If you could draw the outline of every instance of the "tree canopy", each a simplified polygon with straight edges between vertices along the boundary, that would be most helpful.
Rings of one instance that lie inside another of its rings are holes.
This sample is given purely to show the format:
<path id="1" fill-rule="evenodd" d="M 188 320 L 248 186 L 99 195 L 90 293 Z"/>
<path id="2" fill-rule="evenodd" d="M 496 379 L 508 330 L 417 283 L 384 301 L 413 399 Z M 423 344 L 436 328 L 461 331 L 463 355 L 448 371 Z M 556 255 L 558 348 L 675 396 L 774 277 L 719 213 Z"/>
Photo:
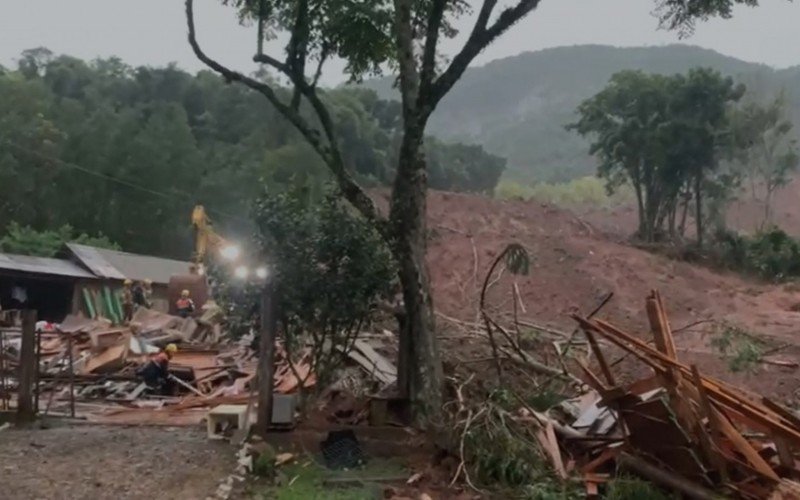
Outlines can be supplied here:
<path id="1" fill-rule="evenodd" d="M 590 152 L 599 158 L 598 175 L 606 179 L 608 188 L 612 190 L 623 183 L 630 183 L 636 193 L 639 217 L 638 235 L 646 241 L 654 241 L 667 235 L 675 236 L 680 198 L 684 200 L 684 223 L 689 194 L 695 197 L 698 242 L 702 240 L 702 194 L 707 191 L 724 149 L 730 144 L 729 115 L 731 106 L 741 98 L 745 88 L 711 69 L 696 68 L 685 74 L 666 76 L 627 71 L 615 74 L 605 89 L 578 107 L 579 120 L 568 127 L 592 138 Z"/>
<path id="2" fill-rule="evenodd" d="M 0 229 L 14 222 L 37 231 L 57 230 L 67 224 L 79 233 L 101 233 L 127 250 L 188 258 L 192 247 L 189 215 L 194 204 L 203 203 L 227 233 L 250 234 L 250 205 L 261 192 L 262 179 L 274 192 L 302 185 L 318 198 L 330 174 L 308 143 L 266 102 L 242 88 L 225 84 L 208 71 L 192 75 L 172 66 L 160 68 L 130 67 L 115 57 L 87 62 L 40 48 L 23 52 L 16 70 L 0 74 Z M 380 99 L 371 90 L 341 89 L 325 93 L 343 145 L 345 160 L 360 181 L 372 186 L 387 185 L 393 180 L 400 106 Z M 426 147 L 441 161 L 433 187 L 444 190 L 491 191 L 506 163 L 476 146 L 443 143 L 429 138 Z"/>

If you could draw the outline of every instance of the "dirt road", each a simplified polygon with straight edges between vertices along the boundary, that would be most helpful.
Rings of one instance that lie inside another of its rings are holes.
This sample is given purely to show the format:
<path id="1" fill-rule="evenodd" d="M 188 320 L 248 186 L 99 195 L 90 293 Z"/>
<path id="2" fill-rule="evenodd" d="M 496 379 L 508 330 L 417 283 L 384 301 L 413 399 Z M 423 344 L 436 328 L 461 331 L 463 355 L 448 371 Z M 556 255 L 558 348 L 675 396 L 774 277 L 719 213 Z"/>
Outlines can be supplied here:
<path id="1" fill-rule="evenodd" d="M 201 500 L 214 494 L 219 481 L 233 471 L 235 450 L 227 443 L 209 442 L 202 430 L 185 428 L 83 426 L 61 427 L 45 430 L 5 430 L 0 435 L 0 498 L 17 500 L 38 499 L 59 500 L 98 499 L 174 499 Z"/>

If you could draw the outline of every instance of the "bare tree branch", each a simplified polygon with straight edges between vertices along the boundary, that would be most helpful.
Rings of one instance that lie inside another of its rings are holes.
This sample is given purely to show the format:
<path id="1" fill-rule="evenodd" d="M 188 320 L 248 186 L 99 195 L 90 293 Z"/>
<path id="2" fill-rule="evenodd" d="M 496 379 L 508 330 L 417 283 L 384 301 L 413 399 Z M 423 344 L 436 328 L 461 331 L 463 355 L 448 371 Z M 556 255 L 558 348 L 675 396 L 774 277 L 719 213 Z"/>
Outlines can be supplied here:
<path id="1" fill-rule="evenodd" d="M 504 10 L 490 27 L 487 23 L 498 0 L 484 0 L 484 2 L 473 30 L 463 48 L 454 58 L 449 66 L 434 83 L 431 97 L 430 108 L 424 111 L 431 113 L 439 102 L 460 78 L 474 58 L 503 33 L 538 6 L 541 0 L 519 0 L 517 4 Z"/>
<path id="2" fill-rule="evenodd" d="M 347 171 L 335 136 L 333 121 L 327 109 L 313 88 L 308 84 L 303 76 L 299 78 L 282 63 L 267 55 L 257 54 L 254 59 L 258 62 L 263 62 L 272 66 L 289 76 L 293 83 L 309 101 L 318 117 L 328 143 L 324 143 L 318 130 L 310 125 L 307 120 L 300 115 L 299 111 L 282 102 L 270 85 L 227 68 L 204 53 L 197 41 L 194 19 L 193 0 L 185 0 L 188 34 L 188 40 L 196 56 L 207 66 L 224 77 L 227 81 L 241 83 L 265 96 L 272 105 L 295 126 L 326 163 L 333 174 L 345 198 L 369 220 L 375 223 L 377 229 L 386 237 L 387 233 L 383 218 L 378 212 L 373 202 Z"/>
<path id="3" fill-rule="evenodd" d="M 329 46 L 325 43 L 323 43 L 314 77 L 311 83 L 312 88 L 316 88 L 320 79 L 322 72 L 323 67 L 328 58 L 330 54 Z"/>
<path id="4" fill-rule="evenodd" d="M 420 80 L 420 89 L 418 99 L 418 106 L 427 101 L 435 74 L 437 48 L 447 0 L 433 0 L 430 11 L 427 24 L 427 30 L 422 60 L 422 66 Z"/>
<path id="5" fill-rule="evenodd" d="M 286 64 L 290 70 L 297 78 L 302 78 L 305 82 L 305 70 L 306 64 L 309 29 L 308 22 L 308 0 L 299 0 L 294 25 L 288 47 Z M 300 89 L 296 85 L 292 98 L 291 105 L 294 110 L 299 109 L 301 97 Z"/>

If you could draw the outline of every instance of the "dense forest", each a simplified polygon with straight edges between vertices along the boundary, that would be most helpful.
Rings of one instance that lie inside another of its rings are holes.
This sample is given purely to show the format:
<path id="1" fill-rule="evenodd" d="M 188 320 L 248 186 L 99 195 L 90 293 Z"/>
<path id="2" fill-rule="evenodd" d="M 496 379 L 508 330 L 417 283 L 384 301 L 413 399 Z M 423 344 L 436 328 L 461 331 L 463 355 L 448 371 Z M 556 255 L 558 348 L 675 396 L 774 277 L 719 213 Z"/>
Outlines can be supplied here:
<path id="1" fill-rule="evenodd" d="M 78 237 L 95 236 L 130 251 L 188 258 L 191 248 L 190 215 L 192 206 L 202 202 L 227 232 L 249 233 L 251 203 L 265 190 L 303 189 L 311 197 L 321 197 L 329 173 L 305 140 L 263 98 L 239 86 L 228 84 L 211 72 L 187 73 L 174 66 L 133 68 L 116 58 L 87 62 L 67 56 L 55 56 L 45 48 L 23 52 L 15 69 L 0 68 L 0 232 L 30 228 Z M 362 89 L 331 89 L 324 94 L 334 113 L 348 167 L 368 186 L 386 185 L 393 180 L 392 160 L 397 153 L 400 110 L 398 103 L 380 100 L 374 92 Z M 429 137 L 425 147 L 430 160 L 429 183 L 435 189 L 491 193 L 505 168 L 505 159 L 487 153 L 479 146 L 446 143 Z M 271 78 L 265 73 L 256 77 Z"/>
<path id="2" fill-rule="evenodd" d="M 504 175 L 505 180 L 521 182 L 560 182 L 595 174 L 598 162 L 587 154 L 589 141 L 563 128 L 577 118 L 575 111 L 581 101 L 590 97 L 604 88 L 613 74 L 627 69 L 667 75 L 685 72 L 694 67 L 709 67 L 747 86 L 749 92 L 756 93 L 761 100 L 768 100 L 785 88 L 791 118 L 796 123 L 800 122 L 800 66 L 778 71 L 764 65 L 749 63 L 702 48 L 683 45 L 655 47 L 620 48 L 595 45 L 550 48 L 522 54 L 469 69 L 432 116 L 427 132 L 442 139 L 473 142 L 481 145 L 490 152 L 508 158 L 508 167 Z M 393 78 L 368 81 L 364 85 L 375 90 L 381 97 L 389 99 L 396 95 Z"/>

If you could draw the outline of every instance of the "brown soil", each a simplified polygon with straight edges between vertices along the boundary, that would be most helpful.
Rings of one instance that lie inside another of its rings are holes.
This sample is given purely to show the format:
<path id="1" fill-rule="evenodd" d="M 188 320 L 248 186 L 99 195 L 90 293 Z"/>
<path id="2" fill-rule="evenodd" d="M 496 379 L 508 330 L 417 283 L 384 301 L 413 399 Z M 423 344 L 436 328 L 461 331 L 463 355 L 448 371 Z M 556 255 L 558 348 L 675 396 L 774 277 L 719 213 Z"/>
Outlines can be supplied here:
<path id="1" fill-rule="evenodd" d="M 476 320 L 478 290 L 493 259 L 510 242 L 519 242 L 527 248 L 533 259 L 530 275 L 516 277 L 525 311 L 519 310 L 519 317 L 569 330 L 575 326 L 568 314 L 575 312 L 589 312 L 609 292 L 616 294 L 600 315 L 635 333 L 645 334 L 644 300 L 650 289 L 658 288 L 665 300 L 674 329 L 708 319 L 732 323 L 763 338 L 772 344 L 790 343 L 794 346 L 780 352 L 783 357 L 798 357 L 800 350 L 795 339 L 800 328 L 800 313 L 793 310 L 800 296 L 791 286 L 772 286 L 661 256 L 627 245 L 624 236 L 627 220 L 612 213 L 597 211 L 590 216 L 580 215 L 536 202 L 504 202 L 481 197 L 446 193 L 432 193 L 429 200 L 429 260 L 436 309 L 444 314 L 466 320 Z M 747 386 L 756 391 L 793 401 L 793 392 L 800 377 L 795 369 L 760 364 L 756 374 L 738 375 L 730 373 L 725 362 L 708 346 L 709 330 L 706 325 L 682 331 L 676 339 L 683 361 L 698 364 L 704 372 Z M 508 313 L 513 310 L 512 279 L 506 276 L 492 288 L 491 303 L 498 310 Z"/>
<path id="2" fill-rule="evenodd" d="M 227 443 L 209 441 L 202 430 L 185 428 L 121 427 L 82 425 L 74 427 L 61 427 L 45 430 L 4 430 L 0 437 L 0 498 L 20 500 L 33 499 L 76 500 L 165 498 L 195 500 L 213 496 L 220 480 L 232 472 L 235 466 L 234 449 Z"/>

